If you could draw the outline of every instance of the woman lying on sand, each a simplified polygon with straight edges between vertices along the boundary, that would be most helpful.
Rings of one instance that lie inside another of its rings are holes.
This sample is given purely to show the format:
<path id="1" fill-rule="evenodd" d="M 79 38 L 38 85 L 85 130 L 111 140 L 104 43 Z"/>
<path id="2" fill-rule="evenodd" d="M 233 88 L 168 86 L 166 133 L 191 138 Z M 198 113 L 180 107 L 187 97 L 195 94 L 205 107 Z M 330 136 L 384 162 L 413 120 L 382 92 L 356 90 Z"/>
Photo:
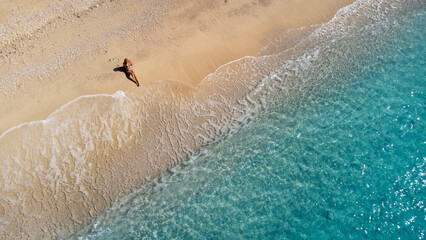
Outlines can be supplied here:
<path id="1" fill-rule="evenodd" d="M 129 59 L 125 58 L 123 64 L 124 69 L 125 67 L 126 73 L 127 74 L 131 75 L 137 86 L 139 87 L 139 83 L 133 68 L 132 62 Z"/>

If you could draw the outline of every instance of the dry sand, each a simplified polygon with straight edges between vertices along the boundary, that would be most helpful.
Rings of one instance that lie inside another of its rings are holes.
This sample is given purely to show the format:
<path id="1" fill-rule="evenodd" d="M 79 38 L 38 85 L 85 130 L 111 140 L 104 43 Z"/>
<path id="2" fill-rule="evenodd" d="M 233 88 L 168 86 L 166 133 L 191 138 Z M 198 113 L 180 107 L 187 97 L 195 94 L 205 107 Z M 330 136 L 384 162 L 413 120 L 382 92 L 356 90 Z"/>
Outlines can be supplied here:
<path id="1" fill-rule="evenodd" d="M 159 80 L 178 80 L 193 87 L 220 66 L 230 61 L 246 56 L 257 55 L 262 46 L 277 33 L 285 29 L 302 27 L 321 23 L 330 19 L 338 9 L 352 2 L 351 0 L 319 0 L 309 1 L 303 0 L 281 1 L 262 0 L 256 1 L 164 1 L 160 5 L 154 1 L 91 1 L 72 3 L 52 1 L 18 1 L 4 0 L 0 7 L 0 59 L 0 134 L 12 127 L 22 123 L 46 118 L 52 112 L 69 101 L 81 95 L 104 93 L 110 94 L 120 90 L 126 90 L 136 87 L 133 83 L 126 79 L 122 72 L 113 72 L 114 68 L 121 65 L 125 57 L 131 58 L 135 65 L 135 70 L 142 85 Z"/>

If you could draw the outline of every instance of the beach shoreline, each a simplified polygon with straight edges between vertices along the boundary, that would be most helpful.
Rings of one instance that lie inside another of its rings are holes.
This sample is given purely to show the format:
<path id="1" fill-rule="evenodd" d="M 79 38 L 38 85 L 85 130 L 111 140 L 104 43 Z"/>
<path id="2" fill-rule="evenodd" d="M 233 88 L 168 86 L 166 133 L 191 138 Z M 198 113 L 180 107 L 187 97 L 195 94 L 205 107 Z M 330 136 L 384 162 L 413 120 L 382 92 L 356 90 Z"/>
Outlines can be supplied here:
<path id="1" fill-rule="evenodd" d="M 189 1 L 178 4 L 167 3 L 173 9 L 161 9 L 152 7 L 148 1 L 145 6 L 135 1 L 124 4 L 120 2 L 106 2 L 85 6 L 82 12 L 63 13 L 65 17 L 59 16 L 33 31 L 25 32 L 18 27 L 15 34 L 10 34 L 9 45 L 3 46 L 0 61 L 0 81 L 2 81 L 0 117 L 0 134 L 21 123 L 44 119 L 62 105 L 82 95 L 101 94 L 111 94 L 119 90 L 125 91 L 136 87 L 133 83 L 127 80 L 123 73 L 112 70 L 120 65 L 126 56 L 133 61 L 142 86 L 160 80 L 175 80 L 194 87 L 206 76 L 222 65 L 245 56 L 257 56 L 263 45 L 285 29 L 295 29 L 325 22 L 332 17 L 337 10 L 351 2 L 330 0 L 326 2 L 311 2 L 308 7 L 305 1 L 282 2 L 276 1 L 262 1 L 250 4 L 234 3 L 234 1 L 190 5 Z M 143 21 L 147 17 L 136 12 L 145 12 L 151 19 Z M 20 34 L 25 34 L 19 39 L 13 39 Z M 137 21 L 143 24 L 133 24 Z M 15 72 L 18 67 L 21 72 Z M 9 18 L 3 17 L 4 22 Z M 155 14 L 163 17 L 151 16 Z"/>
<path id="2" fill-rule="evenodd" d="M 285 60 L 275 63 L 274 55 L 300 41 L 310 31 L 331 19 L 338 10 L 352 2 L 335 0 L 308 2 L 304 0 L 284 2 L 276 1 L 260 1 L 245 3 L 231 1 L 196 3 L 171 1 L 156 5 L 155 1 L 140 2 L 131 0 L 126 2 L 114 1 L 92 2 L 86 6 L 77 7 L 47 23 L 47 27 L 34 31 L 16 28 L 24 34 L 28 32 L 36 40 L 19 38 L 19 34 L 11 34 L 10 44 L 2 47 L 0 78 L 2 82 L 0 133 L 20 124 L 23 124 L 0 137 L 0 153 L 3 157 L 2 164 L 8 167 L 2 174 L 0 206 L 2 220 L 1 235 L 25 237 L 25 233 L 40 238 L 66 236 L 103 212 L 116 200 L 190 156 L 204 144 L 229 131 L 231 127 L 241 125 L 250 111 L 249 106 L 254 104 L 244 97 Z M 124 73 L 114 71 L 126 56 L 132 60 L 141 85 L 140 89 L 124 77 Z M 282 37 L 283 32 L 289 43 L 277 49 L 266 47 L 269 41 Z M 264 55 L 269 65 L 264 67 L 257 57 Z M 20 72 L 14 71 L 18 63 L 24 66 Z"/>

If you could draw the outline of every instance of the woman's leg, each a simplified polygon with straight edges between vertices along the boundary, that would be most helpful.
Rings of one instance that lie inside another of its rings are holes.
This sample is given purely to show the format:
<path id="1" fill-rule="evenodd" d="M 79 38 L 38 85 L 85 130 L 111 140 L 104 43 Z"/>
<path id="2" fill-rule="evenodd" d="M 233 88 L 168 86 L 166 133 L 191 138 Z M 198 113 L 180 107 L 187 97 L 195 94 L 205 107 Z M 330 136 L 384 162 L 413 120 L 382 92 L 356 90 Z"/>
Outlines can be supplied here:
<path id="1" fill-rule="evenodd" d="M 138 87 L 139 87 L 139 83 L 135 73 L 132 71 L 132 73 L 131 73 L 133 78 L 134 78 L 135 81 Z"/>

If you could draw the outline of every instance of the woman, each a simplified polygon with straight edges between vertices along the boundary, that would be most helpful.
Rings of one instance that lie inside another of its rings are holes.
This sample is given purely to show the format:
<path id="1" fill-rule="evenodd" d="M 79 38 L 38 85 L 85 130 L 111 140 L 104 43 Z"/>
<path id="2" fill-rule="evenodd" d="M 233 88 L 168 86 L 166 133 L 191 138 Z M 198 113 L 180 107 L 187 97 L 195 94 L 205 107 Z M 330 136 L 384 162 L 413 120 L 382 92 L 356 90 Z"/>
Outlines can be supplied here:
<path id="1" fill-rule="evenodd" d="M 130 75 L 134 78 L 133 79 L 138 87 L 139 87 L 139 83 L 133 68 L 132 62 L 129 59 L 125 58 L 123 64 L 124 69 L 125 67 L 126 73 L 126 74 Z"/>

